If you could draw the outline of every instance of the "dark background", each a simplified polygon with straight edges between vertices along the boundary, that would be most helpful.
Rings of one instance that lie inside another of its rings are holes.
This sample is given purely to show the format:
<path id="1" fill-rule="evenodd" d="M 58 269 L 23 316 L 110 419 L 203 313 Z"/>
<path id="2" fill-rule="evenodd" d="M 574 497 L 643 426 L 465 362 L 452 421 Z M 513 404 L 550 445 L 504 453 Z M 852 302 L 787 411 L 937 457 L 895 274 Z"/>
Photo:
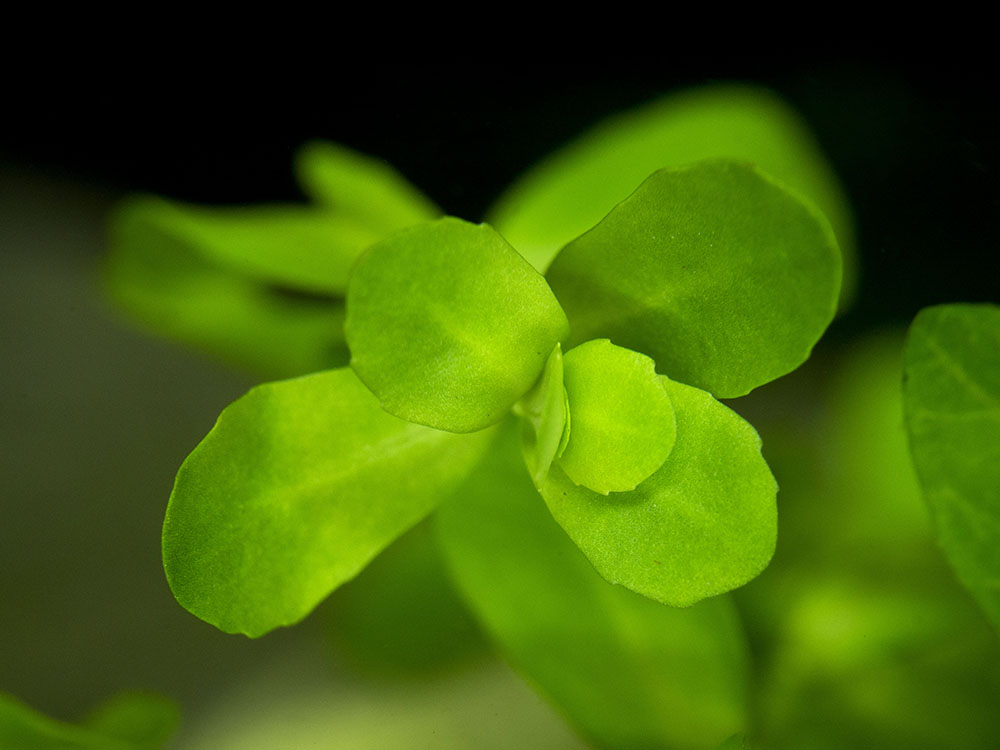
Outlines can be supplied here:
<path id="1" fill-rule="evenodd" d="M 532 68 L 529 75 L 505 67 L 395 66 L 356 77 L 347 72 L 324 77 L 293 74 L 271 78 L 243 78 L 238 70 L 159 78 L 140 89 L 117 80 L 93 77 L 65 84 L 12 111 L 1 131 L 0 162 L 50 174 L 67 175 L 117 191 L 149 191 L 192 201 L 243 203 L 300 198 L 289 168 L 293 149 L 309 137 L 330 138 L 386 159 L 452 214 L 476 220 L 509 182 L 544 155 L 604 117 L 680 87 L 721 80 L 742 80 L 770 86 L 804 115 L 842 180 L 855 210 L 864 277 L 855 313 L 839 324 L 842 332 L 884 321 L 906 323 L 920 307 L 938 302 L 997 300 L 1000 288 L 992 263 L 1000 238 L 1000 119 L 995 80 L 988 66 L 952 58 L 934 64 L 895 60 L 761 62 L 667 65 L 660 72 L 643 63 L 643 75 L 607 67 L 569 66 Z"/>

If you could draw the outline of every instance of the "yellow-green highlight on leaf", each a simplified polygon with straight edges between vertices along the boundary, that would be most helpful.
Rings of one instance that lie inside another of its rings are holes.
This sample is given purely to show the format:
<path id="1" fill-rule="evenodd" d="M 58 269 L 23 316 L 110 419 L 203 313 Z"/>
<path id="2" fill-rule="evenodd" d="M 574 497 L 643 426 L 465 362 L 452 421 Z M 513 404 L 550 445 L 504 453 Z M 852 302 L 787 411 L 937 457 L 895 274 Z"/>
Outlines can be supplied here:
<path id="1" fill-rule="evenodd" d="M 425 221 L 439 217 L 442 213 L 431 201 L 386 162 L 332 142 L 314 141 L 305 144 L 296 154 L 295 171 L 304 190 L 313 200 L 376 229 L 383 235 Z"/>
<path id="2" fill-rule="evenodd" d="M 377 395 L 384 410 L 409 421 L 455 432 L 471 432 L 499 422 L 537 380 L 555 344 L 569 334 L 566 317 L 545 280 L 488 225 L 475 225 L 451 217 L 405 229 L 368 250 L 356 264 L 348 290 L 345 332 L 351 353 L 351 364 L 361 380 Z"/>
<path id="3" fill-rule="evenodd" d="M 910 328 L 904 354 L 903 398 L 905 418 L 912 457 L 939 543 L 961 582 L 970 590 L 996 626 L 1000 629 L 1000 306 L 987 304 L 953 304 L 928 308 L 919 312 Z"/>
<path id="4" fill-rule="evenodd" d="M 546 275 L 570 320 L 574 343 L 601 337 L 654 358 L 659 372 L 724 398 L 740 396 L 795 369 L 807 358 L 834 315 L 841 276 L 840 256 L 830 226 L 818 211 L 751 165 L 726 161 L 713 161 L 656 172 L 591 230 L 564 247 Z"/>
<path id="5" fill-rule="evenodd" d="M 737 615 L 729 597 L 718 597 L 685 610 L 666 607 L 603 580 L 546 511 L 518 459 L 518 427 L 507 423 L 481 465 L 433 516 L 451 572 L 475 615 L 512 664 L 597 748 L 687 749 L 714 748 L 734 732 L 747 730 L 747 647 Z"/>
<path id="6" fill-rule="evenodd" d="M 538 487 L 555 518 L 605 579 L 668 605 L 682 607 L 741 586 L 760 573 L 772 557 L 777 537 L 776 483 L 760 452 L 760 439 L 753 427 L 707 392 L 662 378 L 661 382 L 668 393 L 676 416 L 676 441 L 670 455 L 657 472 L 631 492 L 606 497 L 574 484 L 556 463 Z"/>
<path id="7" fill-rule="evenodd" d="M 535 481 L 540 481 L 555 459 L 564 451 L 569 437 L 570 427 L 567 397 L 563 382 L 563 358 L 560 344 L 556 344 L 547 361 L 542 374 L 535 386 L 515 405 L 514 412 L 523 418 L 523 453 L 529 472 Z"/>
<path id="8" fill-rule="evenodd" d="M 212 430 L 186 459 L 177 475 L 163 527 L 163 559 L 168 581 L 178 602 L 197 616 L 224 631 L 257 637 L 275 628 L 300 621 L 336 587 L 355 576 L 382 549 L 431 511 L 476 463 L 490 435 L 458 436 L 404 422 L 384 412 L 350 369 L 340 369 L 256 387 L 224 410 Z"/>
<path id="9" fill-rule="evenodd" d="M 605 338 L 584 343 L 567 352 L 564 361 L 564 377 L 572 428 L 566 448 L 558 462 L 560 467 L 573 482 L 605 495 L 630 491 L 656 471 L 670 455 L 676 436 L 676 425 L 673 407 L 650 358 L 636 352 L 616 346 Z"/>
<path id="10" fill-rule="evenodd" d="M 843 190 L 803 118 L 775 94 L 764 88 L 726 83 L 672 93 L 649 104 L 605 120 L 527 172 L 503 194 L 486 218 L 543 273 L 559 249 L 599 221 L 653 171 L 712 158 L 729 158 L 753 163 L 811 200 L 823 211 L 833 226 L 845 259 L 845 281 L 842 293 L 842 306 L 849 302 L 854 289 L 855 267 L 854 231 L 851 211 Z"/>
<path id="11" fill-rule="evenodd" d="M 0 750 L 160 750 L 173 733 L 178 721 L 178 709 L 172 701 L 154 694 L 126 693 L 117 696 L 101 706 L 87 719 L 79 724 L 71 724 L 53 719 L 38 712 L 12 696 L 0 693 Z"/>
<path id="12" fill-rule="evenodd" d="M 348 362 L 343 335 L 343 296 L 350 267 L 364 248 L 380 236 L 362 227 L 323 211 L 295 206 L 228 209 L 213 209 L 184 205 L 151 196 L 127 200 L 113 214 L 110 229 L 110 250 L 105 269 L 106 285 L 111 298 L 149 328 L 267 376 L 297 375 Z"/>

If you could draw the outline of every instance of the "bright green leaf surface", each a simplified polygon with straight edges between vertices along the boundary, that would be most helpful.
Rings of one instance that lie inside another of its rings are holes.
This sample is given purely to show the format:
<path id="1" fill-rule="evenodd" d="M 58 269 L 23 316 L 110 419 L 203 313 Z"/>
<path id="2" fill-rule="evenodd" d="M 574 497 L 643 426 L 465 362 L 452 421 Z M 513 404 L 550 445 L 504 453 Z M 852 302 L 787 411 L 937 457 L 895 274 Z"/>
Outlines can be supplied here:
<path id="1" fill-rule="evenodd" d="M 498 422 L 537 380 L 554 345 L 567 335 L 567 319 L 544 279 L 489 226 L 447 218 L 400 232 L 370 249 L 357 263 L 348 291 L 345 331 L 352 355 L 351 363 L 360 378 L 379 397 L 384 410 L 410 421 L 456 432 L 470 432 Z"/>
<path id="2" fill-rule="evenodd" d="M 1000 626 L 1000 305 L 953 305 L 934 306 L 920 312 L 911 326 L 904 355 L 904 409 L 914 463 L 941 547 L 964 585 L 974 594 L 996 625 Z"/>
<path id="3" fill-rule="evenodd" d="M 293 207 L 284 208 L 215 210 L 181 206 L 158 198 L 142 198 L 123 203 L 111 220 L 111 249 L 106 268 L 107 287 L 113 299 L 151 329 L 268 376 L 296 375 L 348 362 L 342 333 L 343 309 L 342 293 L 351 262 L 375 236 L 321 212 Z"/>
<path id="4" fill-rule="evenodd" d="M 675 443 L 676 427 L 673 407 L 650 358 L 636 352 L 616 346 L 605 338 L 585 343 L 567 352 L 564 363 L 565 385 L 572 424 L 572 428 L 566 448 L 559 460 L 559 466 L 573 482 L 603 494 L 632 490 L 663 464 Z"/>
<path id="5" fill-rule="evenodd" d="M 172 702 L 158 696 L 135 694 L 122 694 L 98 709 L 92 718 L 82 726 L 61 722 L 43 715 L 11 696 L 0 693 L 0 750 L 158 750 L 173 731 L 177 721 L 177 708 Z"/>
<path id="6" fill-rule="evenodd" d="M 382 549 L 433 509 L 474 464 L 486 444 L 489 434 L 461 437 L 410 424 L 386 414 L 349 368 L 256 387 L 223 411 L 215 427 L 187 458 L 178 473 L 163 527 L 163 557 L 167 578 L 178 601 L 192 613 L 227 632 L 242 632 L 252 637 L 301 620 L 337 586 L 353 577 Z"/>
<path id="7" fill-rule="evenodd" d="M 515 413 L 524 418 L 523 441 L 523 453 L 530 474 L 537 482 L 547 472 L 552 463 L 565 448 L 570 431 L 568 401 L 563 383 L 563 360 L 561 345 L 557 344 L 546 363 L 542 376 L 531 391 L 515 405 Z"/>
<path id="8" fill-rule="evenodd" d="M 840 185 L 805 124 L 797 114 L 772 92 L 761 88 L 733 85 L 719 85 L 678 92 L 603 122 L 529 171 L 503 194 L 486 218 L 543 273 L 559 249 L 599 221 L 653 171 L 710 158 L 731 158 L 754 163 L 815 202 L 832 223 L 845 257 L 845 297 L 853 287 L 854 234 L 850 209 Z"/>
<path id="9" fill-rule="evenodd" d="M 314 141 L 303 146 L 296 156 L 295 168 L 300 182 L 311 198 L 386 234 L 440 216 L 440 210 L 425 196 L 387 163 L 331 142 Z"/>
<path id="10" fill-rule="evenodd" d="M 575 485 L 556 464 L 538 486 L 553 515 L 606 579 L 666 604 L 682 607 L 741 586 L 762 571 L 773 554 L 776 540 L 776 483 L 760 453 L 760 439 L 750 424 L 702 390 L 661 378 L 675 410 L 677 438 L 669 457 L 659 470 L 630 493 L 606 497 Z"/>
<path id="11" fill-rule="evenodd" d="M 477 616 L 510 659 L 595 746 L 619 749 L 712 748 L 732 733 L 745 728 L 747 664 L 742 632 L 730 599 L 721 597 L 684 610 L 666 607 L 605 582 L 549 516 L 519 463 L 516 424 L 505 425 L 498 441 L 480 467 L 434 516 L 452 573 Z"/>
<path id="12" fill-rule="evenodd" d="M 834 315 L 840 280 L 840 258 L 832 232 L 821 215 L 750 165 L 727 162 L 704 162 L 693 166 L 656 172 L 594 228 L 565 247 L 553 263 L 547 277 L 570 319 L 574 342 L 603 337 L 652 357 L 663 374 L 726 398 L 739 396 L 796 368 L 805 360 Z"/>

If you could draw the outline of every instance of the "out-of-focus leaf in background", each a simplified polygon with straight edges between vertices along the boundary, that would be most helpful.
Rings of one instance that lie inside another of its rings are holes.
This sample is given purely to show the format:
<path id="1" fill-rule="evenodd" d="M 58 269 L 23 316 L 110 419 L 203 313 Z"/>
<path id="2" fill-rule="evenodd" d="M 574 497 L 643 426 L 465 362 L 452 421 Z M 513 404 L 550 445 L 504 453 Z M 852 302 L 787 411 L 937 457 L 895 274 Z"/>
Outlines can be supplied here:
<path id="1" fill-rule="evenodd" d="M 269 378 L 291 377 L 348 363 L 349 356 L 342 332 L 347 278 L 354 261 L 365 248 L 396 230 L 434 217 L 440 212 L 388 164 L 338 145 L 316 142 L 305 145 L 295 164 L 306 189 L 316 197 L 317 205 L 263 205 L 232 208 L 189 205 L 150 196 L 126 199 L 113 214 L 110 229 L 110 253 L 105 264 L 105 285 L 111 298 L 146 328 Z"/>
<path id="2" fill-rule="evenodd" d="M 160 750 L 175 730 L 178 720 L 178 708 L 172 701 L 158 695 L 135 693 L 123 693 L 102 704 L 88 717 L 78 724 L 65 723 L 43 715 L 11 696 L 0 693 L 0 747 L 4 750 Z"/>
<path id="3" fill-rule="evenodd" d="M 906 446 L 899 382 L 902 363 L 902 335 L 883 334 L 852 343 L 805 367 L 780 387 L 746 405 L 763 437 L 764 451 L 781 485 L 779 500 L 781 531 L 777 552 L 765 573 L 735 594 L 753 643 L 758 673 L 756 696 L 763 746 L 779 750 L 808 747 L 818 750 L 867 746 L 898 750 L 994 747 L 1000 728 L 997 700 L 1000 695 L 1000 645 L 988 623 L 950 573 L 932 538 Z"/>
<path id="4" fill-rule="evenodd" d="M 952 304 L 925 309 L 914 320 L 907 339 L 903 377 L 903 394 L 910 448 L 939 543 L 962 583 L 971 591 L 996 625 L 1000 629 L 1000 307 L 993 305 Z"/>

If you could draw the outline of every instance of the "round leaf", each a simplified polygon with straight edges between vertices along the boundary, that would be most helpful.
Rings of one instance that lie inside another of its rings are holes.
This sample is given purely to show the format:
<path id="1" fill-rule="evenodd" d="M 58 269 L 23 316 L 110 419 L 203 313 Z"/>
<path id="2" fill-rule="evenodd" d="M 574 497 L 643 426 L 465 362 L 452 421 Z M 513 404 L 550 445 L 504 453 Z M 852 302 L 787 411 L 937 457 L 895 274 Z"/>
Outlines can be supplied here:
<path id="1" fill-rule="evenodd" d="M 730 162 L 703 162 L 691 167 L 656 172 L 594 228 L 564 247 L 547 275 L 571 322 L 574 342 L 602 337 L 653 357 L 659 370 L 673 379 L 700 387 L 721 398 L 737 397 L 800 366 L 833 317 L 840 283 L 840 256 L 828 223 L 816 210 L 749 165 Z"/>
<path id="2" fill-rule="evenodd" d="M 605 579 L 672 606 L 686 606 L 745 584 L 763 570 L 773 554 L 776 540 L 776 483 L 760 452 L 760 439 L 752 426 L 704 391 L 661 378 L 675 410 L 677 438 L 669 457 L 655 473 L 632 492 L 606 497 L 574 484 L 556 463 L 538 486 L 553 515 Z"/>
<path id="3" fill-rule="evenodd" d="M 470 432 L 498 422 L 536 382 L 554 345 L 567 335 L 567 319 L 545 280 L 490 227 L 445 218 L 400 232 L 367 251 L 356 265 L 348 290 L 345 332 L 352 356 L 351 363 L 361 380 L 377 395 L 386 411 L 409 421 L 457 432 Z"/>
<path id="4" fill-rule="evenodd" d="M 597 748 L 710 748 L 735 731 L 747 728 L 747 645 L 730 598 L 718 597 L 684 610 L 667 607 L 604 581 L 548 514 L 518 461 L 516 425 L 504 425 L 493 448 L 450 500 L 433 515 L 451 571 L 471 608 L 503 653 Z"/>
<path id="5" fill-rule="evenodd" d="M 568 443 L 559 461 L 559 466 L 573 482 L 601 493 L 630 491 L 662 465 L 673 448 L 676 432 L 674 412 L 670 400 L 655 371 L 654 362 L 644 355 L 613 345 L 606 338 L 585 343 L 567 352 L 564 363 L 564 378 L 572 425 Z"/>
<path id="6" fill-rule="evenodd" d="M 755 86 L 720 84 L 677 92 L 603 121 L 526 172 L 498 200 L 486 218 L 543 273 L 561 247 L 594 225 L 653 171 L 711 158 L 731 158 L 752 162 L 816 203 L 832 223 L 845 258 L 844 297 L 851 295 L 855 251 L 851 211 L 842 187 L 809 129 L 798 113 L 772 91 Z"/>
<path id="7" fill-rule="evenodd" d="M 224 410 L 214 428 L 185 460 L 177 475 L 163 527 L 163 558 L 167 579 L 177 600 L 189 611 L 226 632 L 242 632 L 252 637 L 302 619 L 337 586 L 355 576 L 375 555 L 434 508 L 477 462 L 489 435 L 457 436 L 408 423 L 386 414 L 348 368 L 258 386 Z"/>

